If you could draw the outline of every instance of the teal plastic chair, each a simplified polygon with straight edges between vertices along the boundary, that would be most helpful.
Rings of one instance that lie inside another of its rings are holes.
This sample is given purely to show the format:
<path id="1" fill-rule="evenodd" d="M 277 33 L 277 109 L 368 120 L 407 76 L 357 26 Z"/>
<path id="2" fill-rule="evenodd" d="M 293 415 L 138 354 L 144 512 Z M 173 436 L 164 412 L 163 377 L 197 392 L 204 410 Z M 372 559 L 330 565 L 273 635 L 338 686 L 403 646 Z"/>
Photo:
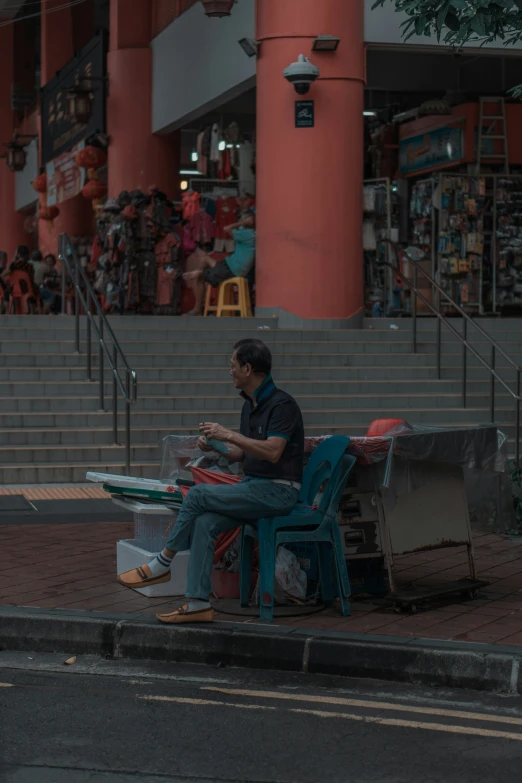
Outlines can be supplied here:
<path id="1" fill-rule="evenodd" d="M 335 574 L 336 592 L 340 599 L 342 615 L 347 617 L 350 613 L 349 599 L 351 591 L 337 519 L 339 503 L 349 475 L 356 461 L 355 457 L 345 454 L 351 440 L 343 436 L 334 436 L 322 442 L 313 452 L 304 473 L 303 481 L 296 506 L 289 516 L 283 517 L 263 518 L 256 524 L 244 525 L 242 535 L 240 587 L 241 606 L 247 607 L 249 603 L 254 544 L 255 540 L 259 540 L 260 576 L 260 619 L 272 623 L 274 608 L 275 562 L 277 549 L 281 544 L 295 542 L 314 542 L 318 547 L 322 600 L 327 605 L 332 605 L 334 597 L 332 568 Z M 319 505 L 314 509 L 313 504 L 320 487 L 326 483 Z"/>

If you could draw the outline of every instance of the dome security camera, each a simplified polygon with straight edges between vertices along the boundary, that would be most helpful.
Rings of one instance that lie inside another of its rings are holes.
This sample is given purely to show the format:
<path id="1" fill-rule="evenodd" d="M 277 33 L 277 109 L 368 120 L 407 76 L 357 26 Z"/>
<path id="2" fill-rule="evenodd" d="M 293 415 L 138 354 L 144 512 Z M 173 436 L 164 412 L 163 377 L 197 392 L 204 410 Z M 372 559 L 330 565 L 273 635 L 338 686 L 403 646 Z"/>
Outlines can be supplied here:
<path id="1" fill-rule="evenodd" d="M 304 95 L 308 93 L 312 84 L 320 75 L 320 69 L 316 66 L 307 58 L 304 55 L 300 54 L 297 61 L 293 63 L 284 70 L 284 78 L 288 80 L 293 86 L 298 95 Z"/>

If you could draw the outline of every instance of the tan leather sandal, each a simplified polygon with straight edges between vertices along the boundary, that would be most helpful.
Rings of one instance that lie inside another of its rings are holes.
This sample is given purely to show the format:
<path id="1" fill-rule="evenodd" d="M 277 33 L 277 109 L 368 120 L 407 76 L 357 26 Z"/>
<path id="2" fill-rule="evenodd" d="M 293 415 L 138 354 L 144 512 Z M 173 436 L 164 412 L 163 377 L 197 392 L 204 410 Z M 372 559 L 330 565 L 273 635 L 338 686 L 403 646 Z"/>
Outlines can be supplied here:
<path id="1" fill-rule="evenodd" d="M 157 614 L 156 617 L 161 623 L 168 624 L 197 623 L 211 623 L 214 619 L 214 611 L 211 607 L 199 610 L 192 611 L 188 611 L 188 605 L 184 605 L 177 610 L 169 614 Z"/>
<path id="2" fill-rule="evenodd" d="M 149 566 L 146 564 L 138 568 L 130 570 L 119 575 L 118 580 L 120 584 L 126 587 L 135 589 L 168 582 L 171 580 L 171 573 L 170 569 L 167 573 L 158 577 L 153 577 Z"/>

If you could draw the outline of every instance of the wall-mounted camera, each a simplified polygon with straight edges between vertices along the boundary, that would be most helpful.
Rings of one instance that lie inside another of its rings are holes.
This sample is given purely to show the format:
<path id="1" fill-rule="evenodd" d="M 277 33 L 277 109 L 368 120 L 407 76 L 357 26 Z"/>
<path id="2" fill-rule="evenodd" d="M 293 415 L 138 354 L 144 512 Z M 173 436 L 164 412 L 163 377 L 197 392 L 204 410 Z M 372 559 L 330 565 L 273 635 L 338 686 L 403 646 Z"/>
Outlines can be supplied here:
<path id="1" fill-rule="evenodd" d="M 293 63 L 284 70 L 284 77 L 293 85 L 296 92 L 300 95 L 304 95 L 308 93 L 312 84 L 320 75 L 320 69 L 316 66 L 307 58 L 304 55 L 300 54 L 297 61 Z"/>

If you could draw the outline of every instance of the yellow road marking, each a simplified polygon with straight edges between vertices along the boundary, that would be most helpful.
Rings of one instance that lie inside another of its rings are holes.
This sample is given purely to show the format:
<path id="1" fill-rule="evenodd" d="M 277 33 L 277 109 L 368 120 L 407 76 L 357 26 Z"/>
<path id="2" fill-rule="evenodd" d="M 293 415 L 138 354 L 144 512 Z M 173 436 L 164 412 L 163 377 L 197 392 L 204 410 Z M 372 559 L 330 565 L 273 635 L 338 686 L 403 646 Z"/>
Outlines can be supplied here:
<path id="1" fill-rule="evenodd" d="M 218 701 L 178 697 L 156 696 L 150 695 L 148 696 L 139 696 L 138 699 L 145 700 L 167 702 L 172 702 L 186 704 L 210 706 L 224 706 L 254 710 L 276 710 L 276 708 L 264 705 L 251 705 Z"/>
<path id="2" fill-rule="evenodd" d="M 304 702 L 387 710 L 402 712 L 413 712 L 418 714 L 433 715 L 470 720 L 477 720 L 496 723 L 503 723 L 522 726 L 522 718 L 484 714 L 438 708 L 421 707 L 393 703 L 334 697 L 282 693 L 269 691 L 260 691 L 233 689 L 228 689 L 213 687 L 204 687 L 202 690 L 215 692 L 230 695 Z"/>
<path id="3" fill-rule="evenodd" d="M 476 727 L 469 727 L 398 719 L 359 715 L 347 713 L 291 708 L 287 712 L 322 718 L 351 720 L 352 721 L 389 726 L 456 734 L 522 741 L 522 734 L 498 731 Z M 142 700 L 187 704 L 199 706 L 222 706 L 240 709 L 261 710 L 276 710 L 276 708 L 264 705 L 257 705 L 233 703 L 203 699 L 193 699 L 189 698 L 147 695 L 137 697 Z M 250 695 L 257 692 L 248 692 Z"/>
<path id="4" fill-rule="evenodd" d="M 498 731 L 474 727 L 457 726 L 434 723 L 428 723 L 370 716 L 364 716 L 345 713 L 340 713 L 316 710 L 294 709 L 290 709 L 289 712 L 310 715 L 322 718 L 342 718 L 360 722 L 384 725 L 451 733 L 495 738 L 522 741 L 522 734 Z"/>

